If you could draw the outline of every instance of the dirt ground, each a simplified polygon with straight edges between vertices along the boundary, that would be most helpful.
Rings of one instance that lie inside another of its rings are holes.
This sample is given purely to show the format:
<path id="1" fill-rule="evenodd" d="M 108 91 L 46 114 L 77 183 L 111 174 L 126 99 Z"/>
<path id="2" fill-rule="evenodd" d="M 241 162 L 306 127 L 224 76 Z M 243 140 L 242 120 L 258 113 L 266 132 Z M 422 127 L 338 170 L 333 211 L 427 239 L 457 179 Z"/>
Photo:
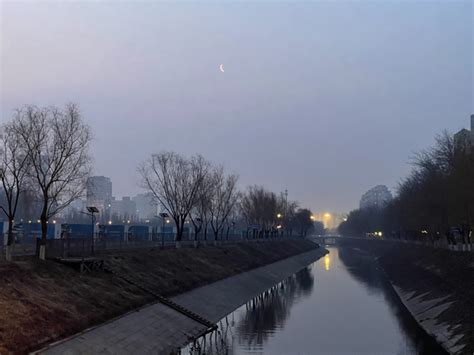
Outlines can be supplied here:
<path id="1" fill-rule="evenodd" d="M 73 269 L 51 261 L 41 262 L 31 258 L 24 258 L 9 264 L 5 263 L 0 264 L 0 354 L 13 353 L 26 353 L 53 341 L 60 339 L 154 301 L 153 296 L 109 273 L 104 272 L 82 275 Z M 313 249 L 316 245 L 308 241 L 301 240 L 243 244 L 194 249 L 144 250 L 125 252 L 103 256 L 108 266 L 121 275 L 127 276 L 136 282 L 164 296 L 172 296 L 209 283 Z"/>

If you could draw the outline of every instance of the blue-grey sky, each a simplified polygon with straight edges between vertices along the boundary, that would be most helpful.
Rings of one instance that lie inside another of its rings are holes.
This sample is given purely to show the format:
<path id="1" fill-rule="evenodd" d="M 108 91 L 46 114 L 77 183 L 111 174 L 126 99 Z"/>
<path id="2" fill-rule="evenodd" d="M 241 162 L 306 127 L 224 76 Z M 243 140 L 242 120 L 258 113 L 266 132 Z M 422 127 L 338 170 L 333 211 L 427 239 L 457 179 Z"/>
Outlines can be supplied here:
<path id="1" fill-rule="evenodd" d="M 413 152 L 431 145 L 435 135 L 444 129 L 455 131 L 468 125 L 473 106 L 472 72 L 473 56 L 473 7 L 471 1 L 386 1 L 226 2 L 114 2 L 14 2 L 0 1 L 1 21 L 0 113 L 2 121 L 9 119 L 14 108 L 25 104 L 60 105 L 72 101 L 80 105 L 83 115 L 94 131 L 93 153 L 95 160 L 95 173 L 112 177 L 116 197 L 140 192 L 135 166 L 152 152 L 174 150 L 187 155 L 199 153 L 239 174 L 242 188 L 250 184 L 264 185 L 277 192 L 288 189 L 290 197 L 318 212 L 327 210 L 345 212 L 357 206 L 361 193 L 375 185 L 383 183 L 393 189 L 410 168 L 408 161 Z M 226 72 L 221 73 L 218 67 L 222 62 Z"/>

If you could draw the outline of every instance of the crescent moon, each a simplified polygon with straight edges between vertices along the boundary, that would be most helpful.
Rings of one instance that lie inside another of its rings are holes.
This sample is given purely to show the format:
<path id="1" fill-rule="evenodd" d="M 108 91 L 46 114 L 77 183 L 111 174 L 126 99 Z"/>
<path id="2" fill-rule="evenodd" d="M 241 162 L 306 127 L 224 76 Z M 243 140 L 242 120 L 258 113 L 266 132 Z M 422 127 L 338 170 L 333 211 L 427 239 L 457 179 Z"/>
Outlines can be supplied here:
<path id="1" fill-rule="evenodd" d="M 223 73 L 225 72 L 224 69 L 224 64 L 220 64 L 219 66 L 219 70 Z"/>

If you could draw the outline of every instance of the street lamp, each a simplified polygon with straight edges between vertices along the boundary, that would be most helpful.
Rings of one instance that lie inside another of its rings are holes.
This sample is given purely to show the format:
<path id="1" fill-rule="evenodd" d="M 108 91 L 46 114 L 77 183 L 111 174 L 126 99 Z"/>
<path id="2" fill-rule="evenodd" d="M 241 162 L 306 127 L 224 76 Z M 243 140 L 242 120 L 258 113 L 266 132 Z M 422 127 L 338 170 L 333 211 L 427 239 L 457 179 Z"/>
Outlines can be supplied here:
<path id="1" fill-rule="evenodd" d="M 163 212 L 161 214 L 160 212 L 160 217 L 162 217 L 162 239 L 161 237 L 162 241 L 162 249 L 164 249 L 164 233 L 165 219 L 169 217 L 169 215 L 167 213 Z"/>
<path id="2" fill-rule="evenodd" d="M 91 216 L 91 250 L 92 256 L 94 253 L 94 214 L 99 212 L 98 208 L 93 206 L 86 207 L 86 208 L 89 213 L 87 215 Z"/>
<path id="3" fill-rule="evenodd" d="M 277 227 L 277 232 L 276 232 L 278 236 L 278 232 L 279 233 L 283 233 L 282 226 L 282 221 L 283 215 L 280 213 L 277 214 L 277 218 L 279 221 Z M 281 229 L 281 232 L 280 231 Z"/>

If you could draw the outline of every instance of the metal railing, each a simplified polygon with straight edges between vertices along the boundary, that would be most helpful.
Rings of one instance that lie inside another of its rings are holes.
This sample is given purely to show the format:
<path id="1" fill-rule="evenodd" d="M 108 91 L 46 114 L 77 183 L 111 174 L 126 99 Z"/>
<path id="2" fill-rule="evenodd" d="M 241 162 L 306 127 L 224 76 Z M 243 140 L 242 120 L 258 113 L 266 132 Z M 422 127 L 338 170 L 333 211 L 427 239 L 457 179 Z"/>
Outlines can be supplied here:
<path id="1" fill-rule="evenodd" d="M 36 244 L 34 243 L 18 243 L 12 245 L 11 252 L 12 257 L 31 256 L 36 254 Z M 5 259 L 6 246 L 1 244 L 0 249 L 0 261 L 4 261 Z"/>
<path id="2" fill-rule="evenodd" d="M 471 240 L 471 242 L 459 240 L 453 242 L 448 241 L 447 237 L 441 237 L 437 239 L 432 239 L 428 238 L 422 239 L 391 238 L 381 237 L 376 238 L 372 237 L 340 237 L 339 240 L 350 239 L 372 241 L 382 241 L 389 242 L 423 246 L 433 248 L 445 249 L 453 251 L 469 251 L 474 252 L 474 244 Z"/>
<path id="3" fill-rule="evenodd" d="M 290 239 L 286 237 L 280 238 L 252 239 L 232 238 L 221 240 L 201 240 L 185 239 L 180 241 L 170 240 L 161 240 L 157 239 L 137 241 L 108 240 L 104 239 L 100 240 L 95 240 L 93 247 L 91 239 L 74 240 L 62 240 L 58 239 L 52 240 L 48 240 L 46 251 L 48 257 L 88 256 L 87 255 L 129 250 L 150 248 L 157 249 L 192 248 L 220 245 L 227 245 L 241 243 L 247 243 L 270 242 L 275 240 Z M 297 239 L 294 236 L 292 239 Z"/>
<path id="4" fill-rule="evenodd" d="M 131 236 L 123 237 L 98 235 L 92 240 L 91 236 L 81 236 L 73 238 L 59 239 L 46 239 L 46 256 L 50 258 L 83 257 L 117 251 L 123 251 L 139 249 L 161 249 L 184 248 L 195 248 L 209 246 L 243 243 L 267 242 L 279 240 L 302 239 L 298 236 L 268 236 L 260 238 L 253 238 L 235 234 L 224 235 L 215 240 L 213 235 L 208 235 L 205 241 L 203 235 L 199 235 L 197 239 L 192 235 L 183 236 L 182 241 L 176 241 L 174 234 L 167 233 L 163 234 L 155 233 L 145 237 L 138 238 Z M 40 240 L 36 236 L 33 238 L 26 238 L 14 244 L 11 251 L 12 257 L 25 256 L 31 256 L 36 254 Z M 5 246 L 0 245 L 0 261 L 4 260 L 5 256 Z"/>

